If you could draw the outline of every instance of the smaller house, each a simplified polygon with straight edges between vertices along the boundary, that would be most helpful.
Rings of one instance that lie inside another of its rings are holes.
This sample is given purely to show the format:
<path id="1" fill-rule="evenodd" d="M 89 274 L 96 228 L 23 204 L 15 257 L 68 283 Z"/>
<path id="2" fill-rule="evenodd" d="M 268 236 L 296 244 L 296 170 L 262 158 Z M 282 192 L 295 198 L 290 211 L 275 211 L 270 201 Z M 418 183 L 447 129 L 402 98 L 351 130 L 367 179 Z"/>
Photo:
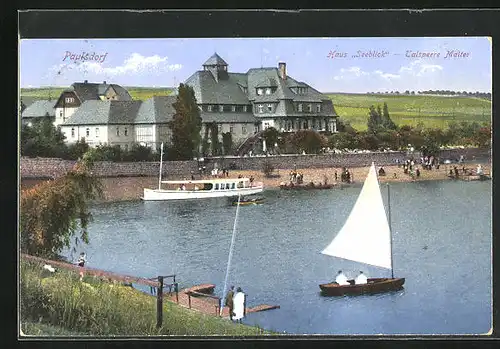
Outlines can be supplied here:
<path id="1" fill-rule="evenodd" d="M 39 100 L 35 101 L 25 108 L 21 115 L 22 124 L 30 125 L 35 120 L 39 120 L 44 117 L 48 116 L 55 120 L 55 112 L 54 108 L 55 102 L 54 100 Z"/>
<path id="2" fill-rule="evenodd" d="M 70 88 L 62 92 L 54 106 L 56 118 L 54 124 L 57 126 L 63 124 L 85 101 L 131 101 L 132 99 L 127 90 L 119 85 L 115 84 L 107 84 L 105 80 L 103 83 L 90 83 L 86 80 L 82 83 L 73 83 Z"/>

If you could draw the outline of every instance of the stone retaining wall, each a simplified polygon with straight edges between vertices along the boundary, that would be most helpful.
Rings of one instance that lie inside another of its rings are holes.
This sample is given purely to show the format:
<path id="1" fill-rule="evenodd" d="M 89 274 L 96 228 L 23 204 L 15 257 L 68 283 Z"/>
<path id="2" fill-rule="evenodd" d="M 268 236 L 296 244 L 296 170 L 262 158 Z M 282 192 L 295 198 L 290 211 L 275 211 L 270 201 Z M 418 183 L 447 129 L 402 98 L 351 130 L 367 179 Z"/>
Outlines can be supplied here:
<path id="1" fill-rule="evenodd" d="M 275 169 L 311 168 L 345 167 L 358 167 L 370 165 L 372 161 L 379 165 L 386 165 L 393 164 L 396 159 L 404 160 L 408 156 L 406 152 L 392 152 L 389 153 L 328 154 L 320 155 L 292 155 L 261 157 L 232 157 L 207 159 L 205 163 L 207 170 L 211 170 L 216 164 L 220 168 L 225 167 L 229 169 L 250 170 L 262 170 L 265 161 L 269 161 Z M 32 158 L 22 157 L 20 161 L 20 170 L 21 178 L 55 178 L 63 175 L 74 166 L 75 161 L 65 160 L 54 158 Z M 124 177 L 157 176 L 159 171 L 159 162 L 123 162 L 119 163 L 109 162 L 96 162 L 93 173 L 100 177 Z M 192 171 L 196 173 L 198 169 L 198 163 L 194 161 L 171 161 L 164 162 L 162 171 L 165 176 L 187 176 Z M 492 150 L 472 148 L 470 149 L 455 149 L 442 151 L 441 158 L 457 159 L 462 155 L 468 160 L 490 159 Z M 415 152 L 414 157 L 419 158 L 421 153 Z"/>

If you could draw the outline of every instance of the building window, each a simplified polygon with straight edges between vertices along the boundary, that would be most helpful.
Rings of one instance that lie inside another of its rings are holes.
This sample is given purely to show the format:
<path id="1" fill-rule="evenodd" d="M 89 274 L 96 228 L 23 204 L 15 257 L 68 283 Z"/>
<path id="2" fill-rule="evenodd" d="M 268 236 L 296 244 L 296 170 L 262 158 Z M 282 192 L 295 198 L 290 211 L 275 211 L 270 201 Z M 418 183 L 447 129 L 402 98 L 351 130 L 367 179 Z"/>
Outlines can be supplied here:
<path id="1" fill-rule="evenodd" d="M 298 111 L 301 112 L 302 112 L 302 104 L 298 104 Z"/>
<path id="2" fill-rule="evenodd" d="M 258 107 L 258 113 L 263 113 L 263 105 L 259 104 Z"/>
<path id="3" fill-rule="evenodd" d="M 323 121 L 320 119 L 318 122 L 318 127 L 320 130 L 324 130 L 323 127 Z"/>
<path id="4" fill-rule="evenodd" d="M 71 128 L 71 137 L 74 138 L 75 136 L 75 129 L 73 128 Z"/>
<path id="5" fill-rule="evenodd" d="M 127 144 L 124 145 L 124 150 L 127 151 L 128 151 L 129 147 L 129 145 Z"/>
<path id="6" fill-rule="evenodd" d="M 120 132 L 119 127 L 116 127 L 116 136 L 120 136 Z"/>
<path id="7" fill-rule="evenodd" d="M 244 105 L 243 107 L 243 111 L 246 112 L 247 112 L 247 105 Z"/>
<path id="8" fill-rule="evenodd" d="M 224 110 L 224 109 L 223 105 L 219 105 L 219 112 L 223 112 Z"/>
<path id="9" fill-rule="evenodd" d="M 266 129 L 270 127 L 270 126 L 269 122 L 265 122 L 264 125 L 264 129 Z"/>
<path id="10" fill-rule="evenodd" d="M 65 100 L 66 103 L 72 103 L 74 102 L 74 98 L 72 97 L 66 97 Z"/>
<path id="11" fill-rule="evenodd" d="M 272 104 L 268 104 L 267 106 L 267 110 L 268 112 L 272 112 Z"/>
<path id="12" fill-rule="evenodd" d="M 308 104 L 308 112 L 312 112 L 312 104 Z"/>
<path id="13" fill-rule="evenodd" d="M 96 128 L 95 131 L 96 138 L 100 137 L 99 136 L 99 128 Z"/>
<path id="14" fill-rule="evenodd" d="M 127 136 L 128 134 L 128 129 L 126 126 L 124 129 L 124 135 Z"/>
<path id="15" fill-rule="evenodd" d="M 63 118 L 63 111 L 61 110 L 59 114 L 61 118 L 62 116 Z"/>
<path id="16" fill-rule="evenodd" d="M 263 90 L 260 88 L 258 88 L 257 91 L 257 95 L 262 95 L 263 94 Z"/>
<path id="17" fill-rule="evenodd" d="M 212 106 L 210 105 L 207 106 L 207 111 L 211 112 L 212 110 Z"/>
<path id="18" fill-rule="evenodd" d="M 230 127 L 230 131 L 229 131 L 232 135 L 234 132 L 234 125 L 231 124 L 229 127 Z"/>
<path id="19" fill-rule="evenodd" d="M 89 137 L 90 135 L 90 129 L 88 128 L 86 128 L 86 136 Z"/>
<path id="20" fill-rule="evenodd" d="M 235 112 L 236 111 L 236 107 L 234 104 L 231 108 L 232 112 Z"/>
<path id="21" fill-rule="evenodd" d="M 221 133 L 222 131 L 222 124 L 218 124 L 218 132 Z"/>
<path id="22" fill-rule="evenodd" d="M 242 134 L 246 134 L 247 132 L 247 130 L 246 125 L 242 125 L 241 129 L 242 127 Z"/>
<path id="23" fill-rule="evenodd" d="M 321 112 L 321 104 L 319 104 L 316 106 L 316 110 L 318 113 Z"/>
<path id="24" fill-rule="evenodd" d="M 271 88 L 267 88 L 266 91 L 266 95 L 270 95 L 271 93 Z"/>

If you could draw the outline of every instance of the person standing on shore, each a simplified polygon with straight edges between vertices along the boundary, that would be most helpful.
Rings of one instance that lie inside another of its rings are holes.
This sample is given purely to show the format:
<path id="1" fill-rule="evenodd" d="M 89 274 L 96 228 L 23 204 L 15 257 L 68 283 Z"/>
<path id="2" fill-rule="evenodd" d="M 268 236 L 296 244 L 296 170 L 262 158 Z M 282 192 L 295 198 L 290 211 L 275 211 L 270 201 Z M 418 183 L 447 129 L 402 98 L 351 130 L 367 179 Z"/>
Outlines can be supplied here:
<path id="1" fill-rule="evenodd" d="M 228 308 L 229 312 L 229 317 L 232 322 L 233 318 L 233 314 L 234 309 L 233 305 L 234 287 L 232 285 L 226 296 L 225 300 L 225 304 Z"/>
<path id="2" fill-rule="evenodd" d="M 246 296 L 244 292 L 242 291 L 241 287 L 238 287 L 236 293 L 233 297 L 233 304 L 234 314 L 233 319 L 237 322 L 242 323 L 242 319 L 245 317 L 246 313 Z"/>
<path id="3" fill-rule="evenodd" d="M 81 252 L 81 253 L 77 261 L 77 265 L 81 268 L 82 268 L 85 266 L 86 260 L 86 256 L 85 252 Z M 80 281 L 82 281 L 84 276 L 84 274 L 83 270 L 80 270 L 80 274 L 79 272 L 80 277 Z"/>

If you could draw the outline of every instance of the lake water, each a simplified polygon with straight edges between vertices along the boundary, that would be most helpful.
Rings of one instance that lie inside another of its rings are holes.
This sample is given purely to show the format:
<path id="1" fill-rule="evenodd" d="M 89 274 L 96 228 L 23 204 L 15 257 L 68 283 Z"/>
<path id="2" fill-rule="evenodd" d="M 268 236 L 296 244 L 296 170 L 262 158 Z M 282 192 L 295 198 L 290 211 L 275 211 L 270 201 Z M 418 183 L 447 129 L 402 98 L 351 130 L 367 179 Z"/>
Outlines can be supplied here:
<path id="1" fill-rule="evenodd" d="M 280 309 L 248 314 L 244 322 L 269 329 L 298 334 L 476 334 L 489 332 L 492 322 L 492 245 L 491 182 L 423 181 L 411 183 L 395 183 L 391 185 L 391 198 L 393 237 L 394 276 L 407 278 L 403 290 L 379 295 L 350 297 L 321 297 L 318 285 L 332 280 L 339 268 L 352 277 L 362 270 L 370 277 L 391 276 L 389 271 L 323 255 L 319 252 L 327 246 L 343 225 L 362 187 L 307 192 L 265 191 L 266 202 L 261 205 L 241 207 L 228 284 L 241 286 L 248 295 L 248 306 L 263 304 L 280 305 Z M 204 283 L 216 284 L 215 295 L 222 296 L 236 207 L 229 206 L 226 198 L 191 202 L 128 202 L 96 204 L 93 208 L 94 221 L 90 225 L 90 244 L 85 247 L 89 266 L 126 274 L 148 277 L 176 274 L 181 287 Z"/>

